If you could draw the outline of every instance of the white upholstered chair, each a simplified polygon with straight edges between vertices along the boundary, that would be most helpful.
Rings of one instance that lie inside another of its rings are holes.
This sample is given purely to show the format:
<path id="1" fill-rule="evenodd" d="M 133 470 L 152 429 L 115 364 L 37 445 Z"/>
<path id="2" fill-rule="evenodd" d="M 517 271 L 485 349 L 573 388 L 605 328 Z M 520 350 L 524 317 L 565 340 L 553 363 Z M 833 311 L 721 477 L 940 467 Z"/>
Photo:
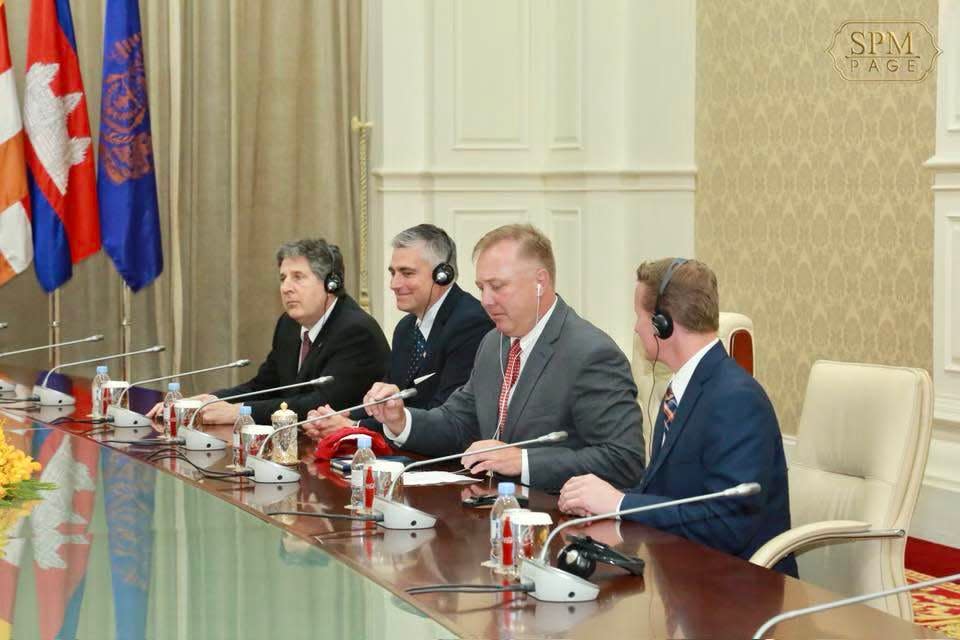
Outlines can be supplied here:
<path id="1" fill-rule="evenodd" d="M 650 438 L 653 426 L 662 398 L 672 374 L 662 362 L 657 363 L 655 373 L 653 369 L 653 363 L 646 358 L 638 337 L 634 336 L 632 367 L 634 378 L 638 387 L 638 398 L 643 416 L 643 428 L 648 460 L 650 452 Z M 752 375 L 756 375 L 756 355 L 754 345 L 753 323 L 751 319 L 743 314 L 728 312 L 720 312 L 718 336 L 730 355 Z"/>
<path id="2" fill-rule="evenodd" d="M 796 553 L 800 578 L 845 595 L 856 595 L 905 585 L 904 560 L 906 537 L 924 474 L 932 426 L 931 378 L 926 370 L 863 364 L 817 361 L 811 369 L 797 435 L 796 449 L 790 461 L 789 478 L 792 529 L 769 541 L 750 560 L 769 568 L 788 553 Z M 913 620 L 909 593 L 870 602 L 877 608 L 907 620 Z"/>

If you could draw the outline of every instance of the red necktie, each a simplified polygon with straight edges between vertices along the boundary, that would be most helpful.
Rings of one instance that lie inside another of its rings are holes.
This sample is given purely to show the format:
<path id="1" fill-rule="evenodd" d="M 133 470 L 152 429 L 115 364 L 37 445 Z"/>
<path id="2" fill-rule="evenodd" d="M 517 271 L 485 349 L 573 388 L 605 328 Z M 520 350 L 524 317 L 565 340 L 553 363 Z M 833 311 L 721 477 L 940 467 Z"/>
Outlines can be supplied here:
<path id="1" fill-rule="evenodd" d="M 309 353 L 311 346 L 311 342 L 308 331 L 302 334 L 301 348 L 299 356 L 298 373 L 304 361 Z"/>
<path id="2" fill-rule="evenodd" d="M 497 428 L 493 438 L 495 440 L 499 439 L 506 421 L 510 392 L 519 377 L 521 348 L 519 339 L 515 339 L 512 343 L 508 354 L 507 365 L 499 396 L 498 409 L 499 418 Z"/>

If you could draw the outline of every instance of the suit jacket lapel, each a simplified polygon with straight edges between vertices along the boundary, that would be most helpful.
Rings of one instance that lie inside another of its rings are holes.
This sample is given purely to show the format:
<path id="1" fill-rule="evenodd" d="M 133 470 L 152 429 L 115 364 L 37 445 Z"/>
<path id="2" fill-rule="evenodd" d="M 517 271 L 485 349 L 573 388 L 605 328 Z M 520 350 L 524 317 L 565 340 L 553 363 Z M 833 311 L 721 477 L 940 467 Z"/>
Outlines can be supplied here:
<path id="1" fill-rule="evenodd" d="M 337 300 L 336 304 L 318 334 L 300 368 L 296 378 L 296 382 L 302 382 L 320 374 L 314 371 L 315 375 L 308 375 L 312 365 L 320 356 L 319 355 L 323 348 L 324 342 L 326 338 L 330 333 L 335 325 L 337 320 L 344 311 L 345 307 L 349 306 L 352 302 L 348 295 L 344 295 Z M 299 358 L 299 352 L 296 357 Z"/>
<path id="2" fill-rule="evenodd" d="M 446 298 L 435 316 L 433 324 L 430 330 L 430 334 L 426 342 L 424 356 L 417 365 L 415 376 L 421 373 L 431 373 L 429 372 L 421 372 L 424 362 L 430 359 L 438 342 L 442 339 L 443 328 L 454 310 L 462 292 L 458 285 L 454 284 L 451 288 Z M 406 362 L 409 362 L 410 355 L 408 350 Z"/>
<path id="3" fill-rule="evenodd" d="M 558 297 L 554 311 L 524 364 L 508 408 L 507 419 L 504 429 L 503 440 L 509 442 L 508 434 L 512 435 L 533 390 L 554 353 L 554 343 L 559 337 L 568 309 L 565 303 Z"/>
<path id="4" fill-rule="evenodd" d="M 656 427 L 654 431 L 651 453 L 651 460 L 640 487 L 645 488 L 661 467 L 674 446 L 693 412 L 703 389 L 703 385 L 711 376 L 715 368 L 726 355 L 722 345 L 718 343 L 707 352 L 701 360 L 689 382 L 677 409 L 676 413 L 663 446 L 659 445 L 663 432 L 663 415 L 662 408 L 658 413 Z"/>

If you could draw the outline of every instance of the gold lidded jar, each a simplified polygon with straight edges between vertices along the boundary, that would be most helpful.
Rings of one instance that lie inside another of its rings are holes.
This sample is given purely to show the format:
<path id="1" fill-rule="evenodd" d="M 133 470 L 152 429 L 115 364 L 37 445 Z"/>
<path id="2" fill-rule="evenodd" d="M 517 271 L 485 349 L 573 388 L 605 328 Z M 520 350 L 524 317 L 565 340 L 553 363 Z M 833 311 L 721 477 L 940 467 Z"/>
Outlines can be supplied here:
<path id="1" fill-rule="evenodd" d="M 283 431 L 272 438 L 272 445 L 271 459 L 275 462 L 286 465 L 295 465 L 299 463 L 297 436 L 298 428 L 291 428 Z M 275 432 L 280 429 L 296 423 L 299 419 L 295 412 L 287 408 L 287 403 L 283 402 L 278 410 L 271 415 L 272 426 Z"/>

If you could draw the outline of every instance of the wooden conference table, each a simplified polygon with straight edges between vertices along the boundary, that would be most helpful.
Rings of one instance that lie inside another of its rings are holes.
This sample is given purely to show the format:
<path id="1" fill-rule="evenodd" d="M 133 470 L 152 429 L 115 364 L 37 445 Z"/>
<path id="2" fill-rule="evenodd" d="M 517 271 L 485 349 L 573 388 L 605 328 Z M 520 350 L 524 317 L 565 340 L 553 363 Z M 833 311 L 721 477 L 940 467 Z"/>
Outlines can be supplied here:
<path id="1" fill-rule="evenodd" d="M 94 425 L 76 421 L 90 413 L 89 380 L 63 377 L 58 381 L 77 397 L 76 407 L 26 410 L 8 402 L 0 407 L 6 437 L 45 463 L 44 477 L 60 487 L 9 529 L 0 568 L 0 631 L 12 624 L 12 637 L 129 638 L 354 637 L 583 638 L 750 637 L 762 622 L 780 612 L 838 599 L 837 595 L 664 532 L 627 522 L 594 524 L 584 531 L 646 561 L 642 579 L 606 566 L 591 577 L 601 588 L 598 601 L 585 603 L 543 603 L 522 594 L 404 593 L 409 587 L 438 583 L 498 584 L 498 578 L 480 565 L 488 553 L 488 511 L 461 506 L 462 486 L 406 487 L 406 502 L 439 518 L 435 529 L 390 532 L 369 523 L 266 514 L 283 510 L 344 512 L 350 492 L 343 478 L 307 453 L 301 460 L 299 485 L 256 485 L 250 480 L 207 480 L 182 460 L 147 461 L 153 450 L 115 441 L 153 436 L 128 430 L 91 434 Z M 911 638 L 943 636 L 860 604 L 786 622 L 772 630 L 776 638 L 862 637 Z M 230 460 L 228 451 L 190 453 L 190 460 L 212 470 L 223 470 Z M 31 386 L 41 372 L 2 365 L 0 377 Z M 556 497 L 531 490 L 530 509 L 550 512 L 557 523 Z M 156 391 L 133 389 L 130 407 L 144 412 L 160 397 Z M 208 432 L 229 442 L 229 427 L 206 427 Z"/>

